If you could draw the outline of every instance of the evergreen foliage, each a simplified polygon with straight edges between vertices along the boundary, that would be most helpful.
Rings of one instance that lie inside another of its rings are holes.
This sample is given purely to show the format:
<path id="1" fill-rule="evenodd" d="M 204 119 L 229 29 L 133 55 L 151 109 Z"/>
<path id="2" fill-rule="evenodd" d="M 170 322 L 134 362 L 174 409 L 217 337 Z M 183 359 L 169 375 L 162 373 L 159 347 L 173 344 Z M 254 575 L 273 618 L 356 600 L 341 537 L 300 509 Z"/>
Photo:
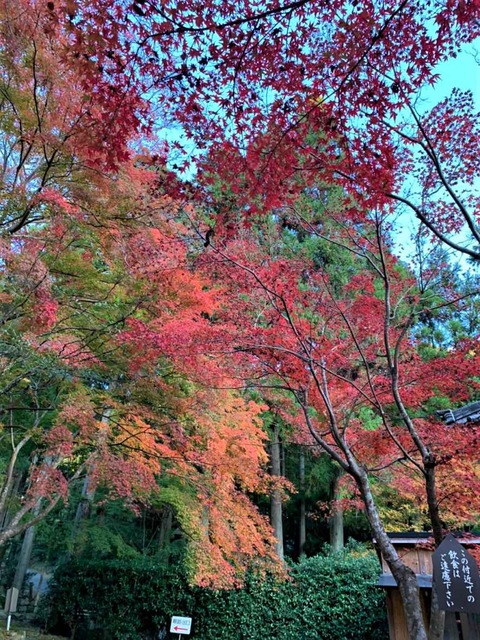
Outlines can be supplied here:
<path id="1" fill-rule="evenodd" d="M 251 572 L 243 589 L 211 590 L 188 586 L 185 573 L 180 565 L 167 569 L 147 558 L 128 558 L 112 561 L 69 562 L 57 570 L 50 598 L 48 616 L 50 627 L 72 632 L 76 639 L 110 638 L 120 640 L 158 637 L 158 632 L 169 628 L 171 615 L 192 616 L 192 638 L 199 640 L 263 640 L 270 637 L 279 640 L 384 640 L 387 636 L 383 592 L 375 586 L 379 569 L 377 558 L 359 546 L 350 545 L 343 553 L 320 555 L 306 559 L 291 567 L 290 580 L 282 582 L 272 576 L 261 581 Z"/>

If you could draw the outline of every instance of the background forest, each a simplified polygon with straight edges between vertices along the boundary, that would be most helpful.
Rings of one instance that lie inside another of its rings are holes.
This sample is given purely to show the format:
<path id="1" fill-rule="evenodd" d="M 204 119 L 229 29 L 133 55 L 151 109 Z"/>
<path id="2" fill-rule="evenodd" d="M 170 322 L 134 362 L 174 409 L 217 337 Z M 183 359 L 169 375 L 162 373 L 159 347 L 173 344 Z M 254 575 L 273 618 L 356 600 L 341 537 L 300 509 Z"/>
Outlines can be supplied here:
<path id="1" fill-rule="evenodd" d="M 479 401 L 479 334 L 478 117 L 472 92 L 456 89 L 433 105 L 422 98 L 422 89 L 436 86 L 438 64 L 453 58 L 478 40 L 479 2 L 365 2 L 185 0 L 155 2 L 2 0 L 0 4 L 0 563 L 2 588 L 27 586 L 23 602 L 71 637 L 156 637 L 172 613 L 196 611 L 196 637 L 210 638 L 209 619 L 221 619 L 225 638 L 254 638 L 267 625 L 274 637 L 318 637 L 319 620 L 328 619 L 329 638 L 349 638 L 362 610 L 364 638 L 384 637 L 381 594 L 372 588 L 378 570 L 370 554 L 354 545 L 343 551 L 345 540 L 376 541 L 399 586 L 411 639 L 427 640 L 416 579 L 390 542 L 387 531 L 430 530 L 437 547 L 447 530 L 475 528 L 480 514 L 479 423 L 445 425 L 440 412 Z M 433 602 L 430 639 L 440 637 L 443 621 Z M 40 593 L 53 573 L 48 597 L 40 607 Z"/>

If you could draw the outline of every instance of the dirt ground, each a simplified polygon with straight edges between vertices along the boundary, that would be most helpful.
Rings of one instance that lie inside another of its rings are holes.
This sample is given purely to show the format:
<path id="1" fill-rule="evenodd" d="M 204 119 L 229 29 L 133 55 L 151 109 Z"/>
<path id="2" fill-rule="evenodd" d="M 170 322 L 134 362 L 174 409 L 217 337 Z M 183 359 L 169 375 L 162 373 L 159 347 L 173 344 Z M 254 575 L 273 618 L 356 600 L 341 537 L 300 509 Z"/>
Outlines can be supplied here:
<path id="1" fill-rule="evenodd" d="M 0 640 L 66 640 L 60 636 L 56 636 L 45 634 L 43 634 L 41 630 L 37 628 L 16 623 L 13 623 L 9 632 L 6 631 L 5 625 L 5 621 L 1 620 L 0 622 L 2 626 L 0 629 Z"/>

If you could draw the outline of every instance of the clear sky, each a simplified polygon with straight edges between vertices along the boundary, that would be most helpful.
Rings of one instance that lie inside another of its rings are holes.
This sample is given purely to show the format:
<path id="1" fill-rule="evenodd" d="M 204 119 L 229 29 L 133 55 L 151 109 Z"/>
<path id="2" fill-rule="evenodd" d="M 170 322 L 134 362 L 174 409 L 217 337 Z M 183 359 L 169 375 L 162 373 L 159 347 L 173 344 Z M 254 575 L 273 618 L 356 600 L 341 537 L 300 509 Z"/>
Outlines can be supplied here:
<path id="1" fill-rule="evenodd" d="M 477 109 L 480 110 L 480 41 L 476 46 L 470 45 L 456 57 L 438 65 L 436 71 L 440 77 L 434 87 L 426 86 L 421 93 L 421 98 L 423 102 L 423 108 L 427 110 L 449 95 L 454 87 L 464 91 L 468 90 L 472 91 Z M 398 219 L 395 226 L 396 232 L 396 249 L 395 253 L 408 262 L 413 253 L 412 238 L 419 225 L 413 214 L 404 210 L 402 214 Z M 467 264 L 465 256 L 455 256 L 460 261 L 460 265 L 463 269 Z M 455 240 L 462 242 L 462 236 L 460 235 Z M 477 183 L 480 191 L 480 176 Z M 479 154 L 480 152 L 480 140 L 479 142 Z"/>
<path id="2" fill-rule="evenodd" d="M 455 59 L 451 59 L 444 63 L 438 65 L 437 71 L 441 76 L 440 80 L 436 86 L 424 92 L 424 97 L 429 98 L 431 97 L 427 94 L 431 92 L 436 101 L 449 94 L 455 86 L 463 90 L 471 89 L 473 93 L 476 101 L 477 108 L 480 108 L 480 42 L 477 44 L 476 55 L 474 46 L 470 46 Z"/>

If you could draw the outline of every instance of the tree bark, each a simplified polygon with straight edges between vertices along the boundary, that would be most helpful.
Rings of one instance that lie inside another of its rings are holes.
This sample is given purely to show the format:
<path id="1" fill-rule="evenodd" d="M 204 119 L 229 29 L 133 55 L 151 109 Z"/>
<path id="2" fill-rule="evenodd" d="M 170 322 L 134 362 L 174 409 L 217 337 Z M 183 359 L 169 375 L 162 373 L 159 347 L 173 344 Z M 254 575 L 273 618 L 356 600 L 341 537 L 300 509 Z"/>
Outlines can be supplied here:
<path id="1" fill-rule="evenodd" d="M 12 451 L 1 490 L 0 491 L 0 513 L 4 514 L 7 502 L 12 492 L 12 488 L 15 482 L 15 467 L 19 455 L 24 446 L 28 443 L 32 436 L 28 435 L 20 441 L 17 445 L 12 447 Z"/>
<path id="2" fill-rule="evenodd" d="M 430 519 L 436 547 L 440 545 L 443 539 L 443 529 L 438 505 L 436 487 L 436 473 L 435 460 L 424 459 L 425 471 L 425 481 L 428 507 Z M 432 593 L 430 617 L 429 640 L 443 640 L 445 629 L 445 612 L 439 609 L 438 598 L 434 581 L 432 583 Z"/>
<path id="3" fill-rule="evenodd" d="M 32 553 L 36 530 L 36 526 L 30 526 L 25 532 L 20 551 L 14 576 L 12 586 L 16 588 L 21 592 L 26 573 L 29 565 Z M 42 500 L 39 500 L 36 505 L 33 511 L 33 516 L 36 517 L 40 513 Z"/>
<path id="4" fill-rule="evenodd" d="M 5 504 L 3 510 L 0 511 L 0 532 L 7 528 L 12 516 L 9 509 L 8 504 L 12 498 L 19 495 L 21 488 L 22 482 L 25 478 L 23 473 L 18 473 L 15 475 L 15 479 L 11 487 Z"/>
<path id="5" fill-rule="evenodd" d="M 17 564 L 15 574 L 13 579 L 12 586 L 16 588 L 21 592 L 26 573 L 30 562 L 36 530 L 36 526 L 31 526 L 26 531 L 23 540 Z"/>
<path id="6" fill-rule="evenodd" d="M 301 558 L 305 556 L 306 532 L 306 515 L 305 492 L 305 452 L 300 448 L 299 468 L 300 488 L 300 505 L 299 528 L 299 557 Z"/>
<path id="7" fill-rule="evenodd" d="M 344 547 L 344 528 L 343 509 L 340 503 L 341 495 L 340 484 L 343 473 L 340 469 L 333 480 L 332 502 L 333 500 L 332 514 L 329 521 L 330 533 L 330 541 L 333 551 L 336 552 L 341 551 Z"/>
<path id="8" fill-rule="evenodd" d="M 27 522 L 20 523 L 24 516 L 30 512 L 32 508 L 28 503 L 17 512 L 5 529 L 0 532 L 0 546 L 5 544 L 9 540 L 14 537 L 21 534 L 29 528 L 44 518 L 53 510 L 60 500 L 60 496 L 56 496 L 52 501 L 48 503 L 38 515 L 34 516 Z"/>
<path id="9" fill-rule="evenodd" d="M 438 597 L 434 582 L 432 580 L 432 589 L 431 608 L 430 617 L 429 640 L 443 640 L 445 629 L 445 612 L 439 609 Z"/>
<path id="10" fill-rule="evenodd" d="M 366 471 L 355 463 L 351 463 L 353 476 L 360 491 L 365 505 L 367 518 L 379 549 L 399 587 L 406 620 L 409 640 L 428 640 L 420 599 L 420 594 L 415 573 L 403 563 L 387 534 L 383 526 L 371 492 Z"/>
<path id="11" fill-rule="evenodd" d="M 276 540 L 275 549 L 278 556 L 283 563 L 284 559 L 283 532 L 283 518 L 282 493 L 280 489 L 276 488 L 272 491 L 271 502 L 271 522 Z M 272 433 L 271 452 L 271 476 L 281 477 L 281 444 L 279 438 L 279 429 L 276 424 Z"/>
<path id="12" fill-rule="evenodd" d="M 11 519 L 6 527 L 0 531 L 0 546 L 4 545 L 7 541 L 14 537 L 23 533 L 29 528 L 33 526 L 43 519 L 52 511 L 62 498 L 61 494 L 50 498 L 50 500 L 42 509 L 41 505 L 46 501 L 41 497 L 36 503 L 31 500 L 26 501 Z M 81 464 L 80 466 L 70 479 L 68 483 L 72 483 L 77 480 L 84 470 L 84 464 Z M 32 516 L 30 520 L 22 522 L 23 518 L 33 511 Z"/>
<path id="13" fill-rule="evenodd" d="M 81 521 L 90 518 L 92 506 L 95 494 L 95 488 L 91 484 L 91 480 L 89 474 L 87 473 L 84 479 L 81 495 L 81 499 L 77 507 L 74 522 L 74 530 L 76 531 Z"/>
<path id="14" fill-rule="evenodd" d="M 82 520 L 90 519 L 92 507 L 95 497 L 96 487 L 92 483 L 90 475 L 87 471 L 82 487 L 81 498 L 76 511 L 74 522 L 74 532 L 77 530 Z M 108 423 L 112 413 L 112 409 L 109 408 L 105 409 L 101 422 Z"/>
<path id="15" fill-rule="evenodd" d="M 171 538 L 171 534 L 173 519 L 173 508 L 168 505 L 164 507 L 162 514 L 159 532 L 159 536 L 158 549 L 162 554 L 166 556 L 166 561 L 168 565 L 168 554 L 166 552 L 170 543 Z"/>

